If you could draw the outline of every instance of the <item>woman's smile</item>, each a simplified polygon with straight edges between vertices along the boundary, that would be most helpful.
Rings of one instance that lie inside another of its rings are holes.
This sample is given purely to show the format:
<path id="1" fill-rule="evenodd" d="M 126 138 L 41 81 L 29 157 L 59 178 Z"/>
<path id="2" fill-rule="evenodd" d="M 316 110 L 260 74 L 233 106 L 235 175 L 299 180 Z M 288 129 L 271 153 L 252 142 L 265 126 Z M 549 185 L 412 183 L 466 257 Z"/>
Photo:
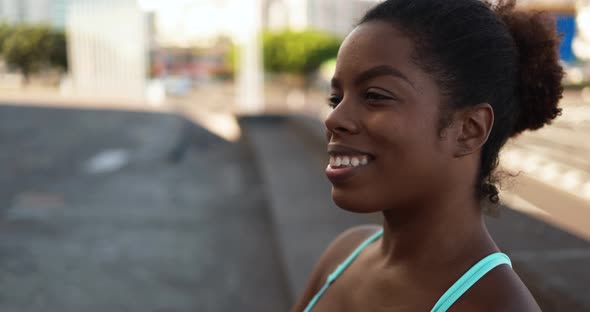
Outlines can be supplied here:
<path id="1" fill-rule="evenodd" d="M 359 173 L 374 161 L 374 156 L 361 150 L 337 144 L 328 144 L 329 163 L 326 169 L 326 174 L 329 180 L 334 184 L 339 184 Z"/>
<path id="2" fill-rule="evenodd" d="M 330 162 L 326 170 L 326 174 L 327 176 L 333 184 L 338 184 L 357 174 L 371 164 L 369 156 L 365 155 L 360 156 L 358 155 L 341 155 L 337 156 L 330 156 Z"/>

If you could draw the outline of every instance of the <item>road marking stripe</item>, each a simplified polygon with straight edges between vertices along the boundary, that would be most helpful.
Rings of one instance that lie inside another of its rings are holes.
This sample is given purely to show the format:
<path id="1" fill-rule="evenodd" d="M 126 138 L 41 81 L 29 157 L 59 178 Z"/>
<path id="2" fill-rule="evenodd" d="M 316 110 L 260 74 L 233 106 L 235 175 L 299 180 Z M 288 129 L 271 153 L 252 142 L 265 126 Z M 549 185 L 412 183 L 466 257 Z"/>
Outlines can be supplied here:
<path id="1" fill-rule="evenodd" d="M 522 172 L 530 176 L 535 179 L 582 198 L 586 200 L 590 200 L 590 173 L 578 169 L 553 160 L 537 152 L 528 152 L 514 146 L 509 146 L 502 152 L 501 159 L 502 167 L 510 171 L 517 173 Z"/>
<path id="2" fill-rule="evenodd" d="M 537 215 L 543 217 L 548 217 L 551 215 L 544 210 L 543 210 L 534 204 L 515 194 L 511 192 L 507 192 L 503 191 L 501 195 L 501 199 L 506 205 L 506 206 L 518 211 L 533 215 Z"/>

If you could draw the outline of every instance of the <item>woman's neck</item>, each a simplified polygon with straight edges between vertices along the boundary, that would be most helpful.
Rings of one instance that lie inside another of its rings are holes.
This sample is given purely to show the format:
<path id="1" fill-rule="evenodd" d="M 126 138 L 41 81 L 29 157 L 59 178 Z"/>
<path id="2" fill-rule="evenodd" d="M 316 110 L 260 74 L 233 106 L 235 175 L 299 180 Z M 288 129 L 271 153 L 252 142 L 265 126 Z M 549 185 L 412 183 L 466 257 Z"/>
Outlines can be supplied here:
<path id="1" fill-rule="evenodd" d="M 413 211 L 394 209 L 384 212 L 383 238 L 381 242 L 381 251 L 387 263 L 391 265 L 403 265 L 423 270 L 429 268 L 435 270 L 453 263 L 468 261 L 472 258 L 498 251 L 497 247 L 487 231 L 479 204 L 476 200 L 458 200 L 452 197 L 451 200 L 442 201 L 436 206 L 422 207 L 417 210 L 415 205 Z"/>

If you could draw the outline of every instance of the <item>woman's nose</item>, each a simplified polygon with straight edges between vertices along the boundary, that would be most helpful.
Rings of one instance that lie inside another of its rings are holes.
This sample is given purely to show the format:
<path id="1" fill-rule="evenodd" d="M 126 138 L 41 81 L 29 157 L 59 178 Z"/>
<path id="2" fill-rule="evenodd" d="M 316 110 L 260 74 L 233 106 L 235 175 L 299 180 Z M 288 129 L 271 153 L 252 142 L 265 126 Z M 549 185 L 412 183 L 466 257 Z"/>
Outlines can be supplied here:
<path id="1" fill-rule="evenodd" d="M 345 104 L 346 103 L 342 102 L 336 106 L 328 116 L 325 121 L 325 125 L 328 133 L 329 138 L 332 134 L 338 134 L 342 135 L 347 134 L 355 134 L 359 132 L 359 128 L 358 121 L 355 117 L 357 117 L 354 111 L 349 103 Z"/>

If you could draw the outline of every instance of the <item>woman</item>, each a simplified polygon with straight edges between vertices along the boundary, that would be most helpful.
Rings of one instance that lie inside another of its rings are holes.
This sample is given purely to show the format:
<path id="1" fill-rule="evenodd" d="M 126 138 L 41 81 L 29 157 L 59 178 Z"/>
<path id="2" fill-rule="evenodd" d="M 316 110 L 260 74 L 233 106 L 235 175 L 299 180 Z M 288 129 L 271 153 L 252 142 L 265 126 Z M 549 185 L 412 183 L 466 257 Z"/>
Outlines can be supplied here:
<path id="1" fill-rule="evenodd" d="M 332 196 L 336 204 L 345 210 L 362 213 L 381 211 L 384 216 L 383 227 L 363 226 L 350 229 L 336 238 L 319 260 L 304 292 L 294 311 L 540 311 L 530 292 L 511 268 L 509 258 L 501 253 L 486 229 L 482 215 L 482 201 L 499 202 L 493 172 L 498 164 L 498 152 L 508 139 L 528 129 L 538 129 L 560 114 L 557 104 L 561 96 L 563 71 L 558 62 L 557 48 L 559 43 L 553 20 L 546 14 L 514 11 L 514 1 L 502 1 L 494 5 L 475 0 L 388 0 L 371 9 L 345 40 L 340 49 L 329 102 L 333 109 L 326 121 L 330 162 L 326 172 L 333 185 Z"/>

